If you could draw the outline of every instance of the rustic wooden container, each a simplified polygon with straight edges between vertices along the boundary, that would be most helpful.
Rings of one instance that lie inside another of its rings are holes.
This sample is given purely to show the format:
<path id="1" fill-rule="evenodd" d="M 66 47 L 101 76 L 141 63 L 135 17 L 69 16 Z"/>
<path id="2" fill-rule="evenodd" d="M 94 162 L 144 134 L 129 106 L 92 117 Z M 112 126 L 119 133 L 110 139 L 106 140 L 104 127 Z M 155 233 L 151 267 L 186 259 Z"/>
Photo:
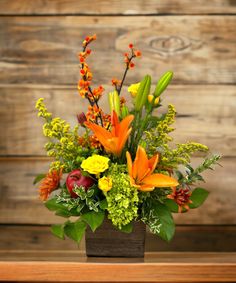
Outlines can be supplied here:
<path id="1" fill-rule="evenodd" d="M 139 221 L 134 223 L 133 227 L 133 231 L 130 233 L 124 233 L 119 231 L 112 225 L 111 221 L 106 219 L 100 227 L 93 233 L 89 227 L 86 231 L 85 237 L 86 245 L 86 252 L 87 256 L 102 257 L 144 257 L 145 242 L 145 238 L 146 228 L 143 222 Z"/>

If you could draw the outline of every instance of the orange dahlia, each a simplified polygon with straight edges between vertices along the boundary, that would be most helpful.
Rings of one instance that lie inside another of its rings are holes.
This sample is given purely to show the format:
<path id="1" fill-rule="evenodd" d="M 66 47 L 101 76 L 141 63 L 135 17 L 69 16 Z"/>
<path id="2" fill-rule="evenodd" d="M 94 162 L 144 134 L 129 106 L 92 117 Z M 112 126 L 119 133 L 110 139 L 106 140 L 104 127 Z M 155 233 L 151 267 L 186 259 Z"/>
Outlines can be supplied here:
<path id="1" fill-rule="evenodd" d="M 62 174 L 62 169 L 58 170 L 60 171 L 55 170 L 49 171 L 46 176 L 42 181 L 39 188 L 39 193 L 41 200 L 45 201 L 46 200 L 47 200 L 52 191 L 56 190 L 58 188 Z"/>

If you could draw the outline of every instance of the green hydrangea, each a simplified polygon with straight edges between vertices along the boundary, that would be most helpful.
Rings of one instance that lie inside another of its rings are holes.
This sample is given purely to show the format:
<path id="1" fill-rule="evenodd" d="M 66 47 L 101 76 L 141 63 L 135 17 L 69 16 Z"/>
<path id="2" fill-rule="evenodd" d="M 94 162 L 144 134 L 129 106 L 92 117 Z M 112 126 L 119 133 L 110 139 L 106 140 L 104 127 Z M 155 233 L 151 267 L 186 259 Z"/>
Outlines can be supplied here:
<path id="1" fill-rule="evenodd" d="M 112 223 L 120 229 L 125 225 L 129 224 L 133 220 L 138 216 L 138 202 L 139 204 L 138 190 L 130 185 L 130 181 L 129 176 L 125 173 L 117 172 L 117 170 L 113 170 L 109 175 L 112 179 L 112 188 L 106 195 L 108 206 L 107 211 L 108 209 L 108 218 L 111 219 Z"/>

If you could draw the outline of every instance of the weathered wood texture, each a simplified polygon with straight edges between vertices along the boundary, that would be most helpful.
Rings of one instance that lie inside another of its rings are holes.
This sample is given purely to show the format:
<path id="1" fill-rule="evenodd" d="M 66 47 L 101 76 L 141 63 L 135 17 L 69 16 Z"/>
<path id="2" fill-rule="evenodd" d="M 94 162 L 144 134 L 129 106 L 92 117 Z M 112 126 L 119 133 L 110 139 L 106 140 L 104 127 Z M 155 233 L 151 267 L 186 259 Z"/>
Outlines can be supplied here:
<path id="1" fill-rule="evenodd" d="M 140 258 L 144 257 L 145 247 L 145 243 L 146 225 L 141 221 L 133 223 L 133 231 L 130 233 L 124 233 L 118 230 L 113 226 L 111 221 L 106 218 L 102 225 L 97 229 L 95 234 L 90 228 L 87 228 L 85 235 L 86 251 L 86 256 L 93 256 L 97 257 L 101 256 L 110 257 L 127 257 Z"/>
<path id="2" fill-rule="evenodd" d="M 165 242 L 156 236 L 147 231 L 145 247 L 146 252 L 155 251 L 182 251 L 180 252 L 192 251 L 201 252 L 199 251 L 218 252 L 236 252 L 236 245 L 235 241 L 236 235 L 236 226 L 220 225 L 177 225 L 174 239 L 169 243 Z M 63 241 L 53 236 L 50 230 L 50 226 L 32 225 L 2 225 L 0 227 L 0 251 L 4 249 L 7 253 L 13 250 L 20 253 L 23 249 L 27 251 L 35 251 L 46 250 L 53 251 L 58 250 L 65 251 L 78 249 L 84 251 L 85 249 L 85 242 L 83 238 L 78 248 L 76 243 L 68 239 Z"/>
<path id="3" fill-rule="evenodd" d="M 126 50 L 129 42 L 133 42 L 143 51 L 143 58 L 137 63 L 137 67 L 129 74 L 129 82 L 140 80 L 147 72 L 156 79 L 166 70 L 173 69 L 175 73 L 174 83 L 201 84 L 233 84 L 236 80 L 236 61 L 231 59 L 236 57 L 236 25 L 235 16 L 167 16 L 157 17 L 153 16 L 147 17 L 142 16 L 130 17 L 110 16 L 100 17 L 49 17 L 34 17 L 28 16 L 26 17 L 0 17 L 0 26 L 1 57 L 0 66 L 0 83 L 74 84 L 78 78 L 78 64 L 76 56 L 82 40 L 86 35 L 95 32 L 99 39 L 93 46 L 96 55 L 91 57 L 90 63 L 95 75 L 95 83 L 108 83 L 112 77 L 120 77 L 122 73 L 122 54 Z"/>
<path id="4" fill-rule="evenodd" d="M 129 0 L 105 0 L 93 1 L 92 6 L 90 1 L 66 0 L 33 0 L 35 1 L 27 0 L 0 0 L 0 15 L 41 15 L 39 14 L 48 15 L 62 14 L 93 15 L 101 15 L 108 14 L 112 15 L 121 14 L 126 15 L 149 14 L 147 15 L 164 14 L 220 14 L 224 13 L 231 14 L 236 14 L 236 4 L 235 0 L 210 0 L 212 1 L 197 0 L 193 1 L 185 0 L 178 1 L 178 0 Z"/>
<path id="5" fill-rule="evenodd" d="M 5 226 L 4 239 L 0 244 L 1 249 L 12 246 L 7 241 L 7 234 L 16 243 L 17 235 L 21 237 L 18 248 L 31 245 L 49 248 L 45 243 L 47 239 L 56 250 L 62 243 L 58 240 L 53 244 L 46 233 L 23 226 L 21 231 L 15 228 L 14 224 L 47 224 L 59 222 L 64 220 L 47 211 L 38 199 L 37 191 L 31 183 L 35 175 L 48 169 L 48 159 L 43 157 L 45 153 L 43 147 L 45 140 L 42 136 L 41 129 L 42 121 L 37 119 L 34 104 L 39 97 L 45 97 L 49 110 L 73 124 L 77 123 L 74 115 L 86 108 L 86 102 L 78 97 L 76 87 L 78 76 L 78 63 L 76 56 L 82 40 L 87 34 L 96 33 L 99 39 L 91 46 L 95 54 L 91 54 L 89 62 L 94 73 L 94 85 L 104 84 L 107 92 L 112 88 L 108 85 L 112 77 L 122 77 L 122 55 L 131 41 L 144 53 L 142 59 L 136 61 L 136 68 L 129 73 L 127 84 L 139 81 L 147 73 L 153 75 L 154 83 L 165 70 L 173 70 L 175 74 L 173 83 L 163 96 L 164 109 L 169 102 L 175 104 L 178 112 L 175 137 L 177 142 L 193 140 L 207 144 L 213 152 L 219 152 L 225 156 L 221 162 L 224 167 L 218 167 L 214 173 L 206 173 L 206 187 L 211 193 L 207 202 L 199 209 L 183 215 L 175 215 L 177 224 L 202 224 L 231 225 L 236 224 L 235 208 L 236 116 L 236 92 L 235 88 L 236 76 L 236 4 L 235 0 L 190 1 L 186 0 L 110 1 L 102 0 L 98 1 L 56 0 L 10 0 L 0 0 L 0 125 L 1 129 L 0 148 L 0 223 L 10 224 L 14 226 Z M 223 244 L 227 242 L 225 250 L 229 251 L 234 233 L 224 231 L 222 226 L 212 226 L 221 238 L 201 227 L 199 234 L 191 225 L 186 233 L 191 239 L 189 244 L 188 237 L 178 236 L 173 248 L 180 251 L 186 242 L 186 250 L 197 250 L 197 243 L 201 242 L 200 249 L 223 250 Z M 105 98 L 101 105 L 107 110 L 107 102 Z M 163 243 L 159 248 L 164 250 L 168 249 Z M 37 245 L 37 233 L 42 237 Z M 149 246 L 149 250 L 155 249 L 158 245 Z M 199 163 L 199 159 L 195 158 L 193 164 Z M 72 247 L 68 240 L 65 245 Z M 27 245 L 26 240 L 32 241 Z M 195 243 L 194 249 L 191 241 Z"/>
<path id="6" fill-rule="evenodd" d="M 63 218 L 55 216 L 43 206 L 42 202 L 38 198 L 38 193 L 36 188 L 32 184 L 33 178 L 38 174 L 47 171 L 49 166 L 49 160 L 43 158 L 39 159 L 33 158 L 10 158 L 4 159 L 3 157 L 0 161 L 1 197 L 0 200 L 0 223 L 29 223 L 48 224 L 66 221 Z M 224 170 L 218 166 L 214 172 L 210 171 L 204 174 L 207 183 L 203 186 L 210 191 L 209 197 L 204 205 L 197 209 L 185 214 L 175 214 L 177 224 L 236 224 L 236 219 L 234 211 L 235 207 L 235 193 L 235 158 L 223 158 L 221 162 Z M 195 158 L 193 164 L 195 165 L 200 162 L 199 158 Z"/>
<path id="7" fill-rule="evenodd" d="M 46 253 L 44 256 L 44 261 L 39 259 L 36 253 L 32 260 L 28 255 L 23 253 L 19 258 L 13 256 L 13 260 L 0 261 L 0 281 L 35 282 L 166 282 L 170 283 L 181 282 L 195 283 L 200 282 L 235 282 L 236 278 L 236 260 L 235 253 L 156 253 L 147 254 L 144 260 L 138 259 L 128 259 L 126 260 L 118 258 L 113 259 L 103 258 L 89 258 L 77 253 L 71 253 L 72 262 L 68 260 L 61 261 L 56 258 L 54 261 L 50 260 L 54 255 L 58 257 L 58 253 Z"/>
<path id="8" fill-rule="evenodd" d="M 176 142 L 185 142 L 191 140 L 207 144 L 213 152 L 219 152 L 226 156 L 235 156 L 236 152 L 236 88 L 232 86 L 217 86 L 213 85 L 207 86 L 199 85 L 179 86 L 175 85 L 170 87 L 163 96 L 163 108 L 158 112 L 166 110 L 166 106 L 170 103 L 175 104 L 178 114 L 175 126 L 177 131 L 172 135 L 176 138 Z M 42 125 L 43 121 L 37 117 L 37 113 L 34 107 L 36 100 L 41 97 L 45 97 L 45 102 L 50 110 L 55 116 L 59 116 L 68 121 L 73 125 L 77 124 L 76 114 L 86 110 L 87 106 L 87 102 L 79 97 L 75 88 L 63 86 L 15 86 L 7 85 L 5 86 L 0 86 L 0 121 L 1 127 L 5 129 L 2 133 L 2 137 L 0 141 L 0 155 L 45 155 L 45 151 L 43 147 L 45 140 L 42 134 Z M 103 108 L 109 111 L 107 103 L 107 98 L 104 97 L 101 104 Z M 112 90 L 111 86 L 105 85 L 107 91 Z M 126 95 L 127 99 L 131 96 Z"/>

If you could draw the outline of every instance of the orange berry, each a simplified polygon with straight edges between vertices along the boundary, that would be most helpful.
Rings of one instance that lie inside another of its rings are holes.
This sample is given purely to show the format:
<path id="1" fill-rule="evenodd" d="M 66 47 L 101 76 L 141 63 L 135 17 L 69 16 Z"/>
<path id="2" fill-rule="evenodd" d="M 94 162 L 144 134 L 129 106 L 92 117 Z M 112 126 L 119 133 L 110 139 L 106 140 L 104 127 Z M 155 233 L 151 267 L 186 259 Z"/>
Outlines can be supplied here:
<path id="1" fill-rule="evenodd" d="M 133 68 L 135 65 L 132 61 L 129 65 L 130 68 Z"/>

